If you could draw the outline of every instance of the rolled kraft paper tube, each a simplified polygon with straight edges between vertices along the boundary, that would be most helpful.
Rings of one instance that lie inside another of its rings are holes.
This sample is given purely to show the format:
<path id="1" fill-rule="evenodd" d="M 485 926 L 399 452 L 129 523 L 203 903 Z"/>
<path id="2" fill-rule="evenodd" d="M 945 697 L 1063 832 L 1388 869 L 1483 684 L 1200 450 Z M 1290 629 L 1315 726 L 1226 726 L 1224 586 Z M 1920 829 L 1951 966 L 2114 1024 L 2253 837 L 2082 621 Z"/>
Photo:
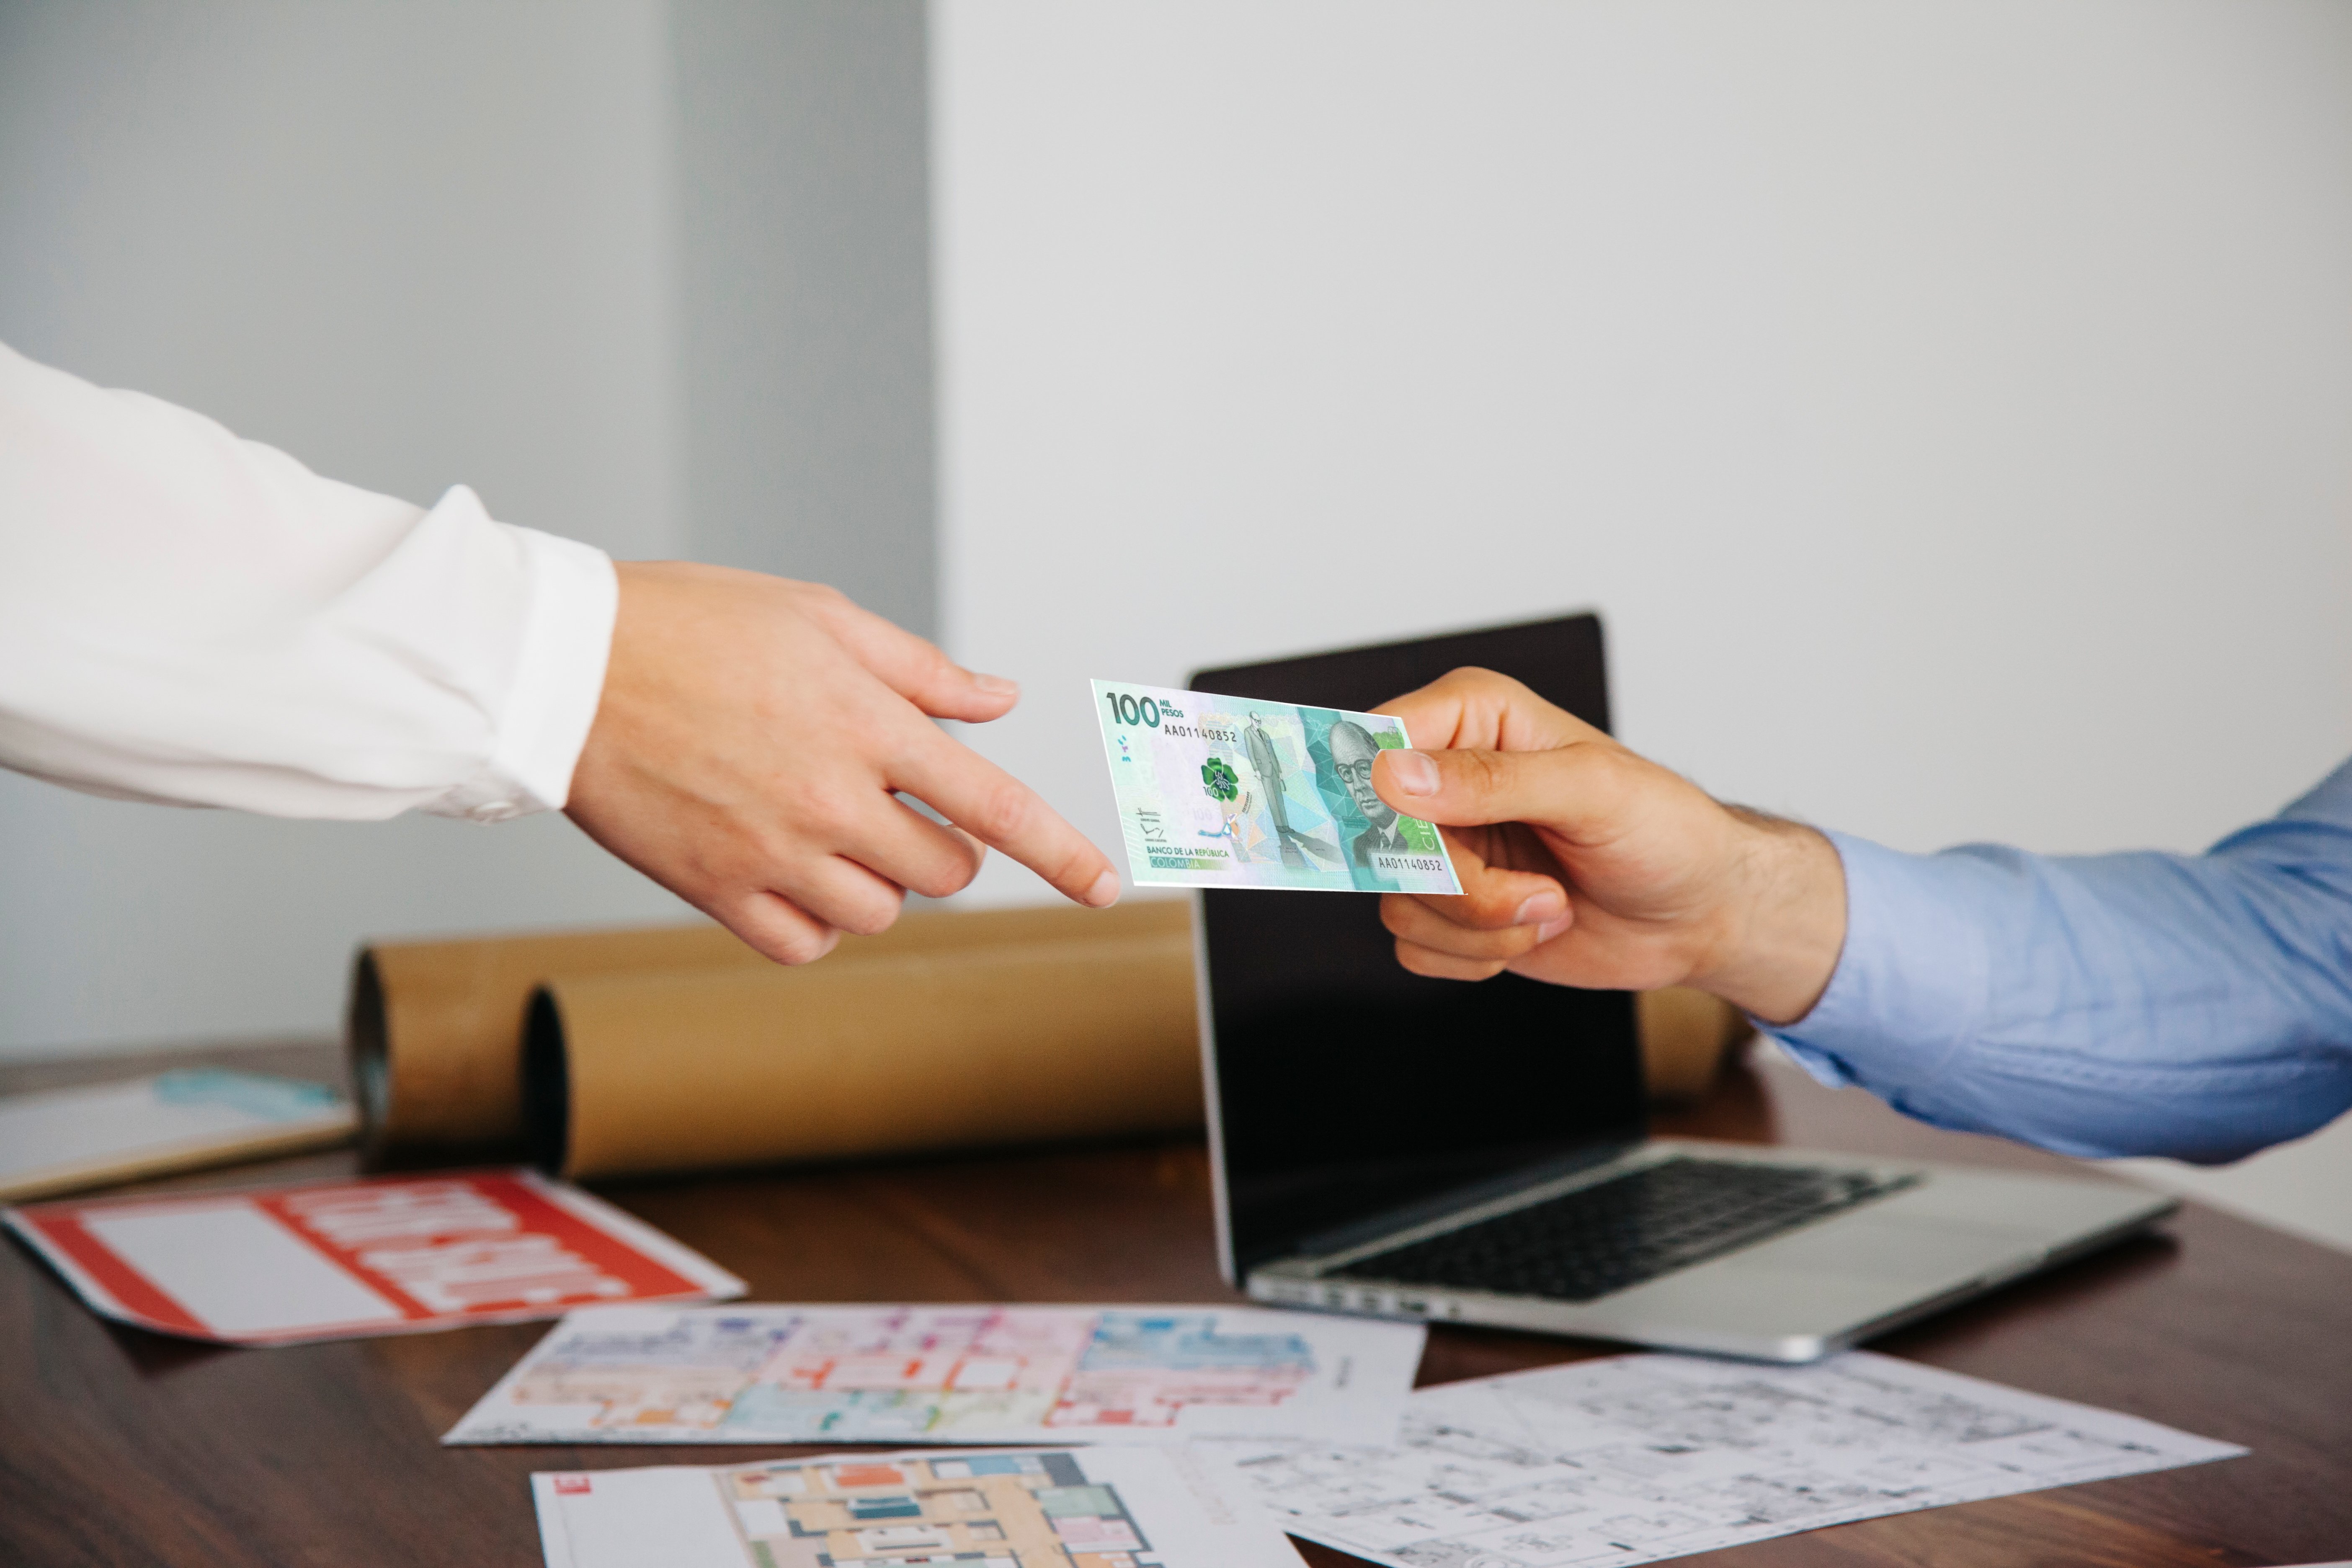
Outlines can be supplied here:
<path id="1" fill-rule="evenodd" d="M 1710 994 L 1687 988 L 1675 987 L 1637 994 L 1635 1000 L 1646 1090 L 1653 1100 L 1672 1101 L 1696 1099 L 1704 1094 L 1719 1075 L 1730 1048 L 1754 1033 L 1746 1016 L 1730 1004 Z"/>
<path id="2" fill-rule="evenodd" d="M 373 1162 L 396 1152 L 470 1150 L 522 1143 L 525 1129 L 520 1087 L 523 1019 L 527 1002 L 539 984 L 559 977 L 773 969 L 772 963 L 715 923 L 373 944 L 362 950 L 353 967 L 348 1032 L 367 1153 Z M 1189 902 L 1137 900 L 1101 911 L 1059 907 L 969 911 L 936 910 L 910 911 L 881 936 L 846 938 L 823 965 L 894 953 L 1040 941 L 1110 940 L 1189 930 Z"/>
<path id="3" fill-rule="evenodd" d="M 766 962 L 723 928 L 713 924 L 371 944 L 356 957 L 352 984 L 347 1030 L 366 1152 L 373 1160 L 396 1150 L 450 1149 L 520 1142 L 524 1133 L 520 1074 L 523 1012 L 532 989 L 553 974 L 748 966 Z"/>
<path id="4" fill-rule="evenodd" d="M 800 968 L 554 979 L 531 1002 L 524 1073 L 533 1158 L 546 1169 L 576 1179 L 1189 1131 L 1203 1121 L 1192 946 L 1186 931 L 1117 939 L 1005 944 L 829 961 Z"/>

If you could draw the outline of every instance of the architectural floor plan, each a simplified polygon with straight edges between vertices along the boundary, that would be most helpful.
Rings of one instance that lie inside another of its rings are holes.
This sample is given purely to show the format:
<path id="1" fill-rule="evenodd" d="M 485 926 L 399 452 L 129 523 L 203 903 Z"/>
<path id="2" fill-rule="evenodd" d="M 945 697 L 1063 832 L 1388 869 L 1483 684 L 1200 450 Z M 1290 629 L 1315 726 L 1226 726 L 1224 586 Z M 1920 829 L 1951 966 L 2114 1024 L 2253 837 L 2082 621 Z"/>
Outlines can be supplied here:
<path id="1" fill-rule="evenodd" d="M 683 1467 L 535 1475 L 533 1491 L 548 1568 L 903 1568 L 914 1563 L 955 1564 L 959 1568 L 1301 1568 L 1297 1552 L 1265 1517 L 1223 1496 L 1216 1477 L 1183 1447 L 856 1455 L 718 1468 Z"/>
<path id="2" fill-rule="evenodd" d="M 1268 1508 L 1289 1531 L 1400 1568 L 1580 1568 L 1580 1564 L 1636 1564 L 1869 1517 L 2232 1457 L 2246 1451 L 2123 1415 L 2043 1397 L 1872 1352 L 1852 1352 L 1805 1368 L 1768 1366 L 1670 1354 L 1628 1355 L 1433 1387 L 1412 1396 L 1401 1443 L 1391 1447 L 1229 1443 L 1203 1445 L 1232 1468 L 1235 1491 Z"/>
<path id="3" fill-rule="evenodd" d="M 1384 1440 L 1396 1433 L 1424 1337 L 1419 1326 L 1238 1307 L 876 1306 L 734 1306 L 719 1311 L 592 1309 L 572 1314 L 485 1396 L 445 1440 L 454 1443 L 639 1442 L 932 1442 L 955 1444 L 1257 1436 Z"/>

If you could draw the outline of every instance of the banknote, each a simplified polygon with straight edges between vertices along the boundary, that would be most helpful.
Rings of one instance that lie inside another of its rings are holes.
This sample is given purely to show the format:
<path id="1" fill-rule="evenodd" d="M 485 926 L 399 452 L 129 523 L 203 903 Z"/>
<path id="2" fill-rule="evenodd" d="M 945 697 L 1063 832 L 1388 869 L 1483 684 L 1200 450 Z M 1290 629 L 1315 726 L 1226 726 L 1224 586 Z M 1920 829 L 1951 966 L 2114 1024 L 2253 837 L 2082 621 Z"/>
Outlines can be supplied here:
<path id="1" fill-rule="evenodd" d="M 1130 868 L 1138 884 L 1458 894 L 1461 887 L 1439 832 L 1430 823 L 1400 815 L 1380 799 L 1370 781 L 1377 752 L 1410 744 L 1401 719 L 1343 710 L 1099 680 L 1093 687 Z"/>

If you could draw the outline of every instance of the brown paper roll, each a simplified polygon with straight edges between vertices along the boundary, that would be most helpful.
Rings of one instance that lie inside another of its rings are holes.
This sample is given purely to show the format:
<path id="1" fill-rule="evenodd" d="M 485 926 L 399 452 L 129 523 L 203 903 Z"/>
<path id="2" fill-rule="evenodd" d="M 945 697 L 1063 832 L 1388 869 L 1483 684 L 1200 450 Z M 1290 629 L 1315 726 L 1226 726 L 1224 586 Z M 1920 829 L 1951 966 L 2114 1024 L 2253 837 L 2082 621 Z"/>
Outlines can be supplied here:
<path id="1" fill-rule="evenodd" d="M 1064 940 L 946 944 L 925 951 L 866 951 L 810 966 L 554 978 L 532 998 L 526 1051 L 526 1102 L 534 1160 L 568 1177 L 600 1177 L 1197 1129 L 1203 1120 L 1188 905 L 1139 903 L 1105 916 L 1072 911 L 1089 934 Z"/>
<path id="2" fill-rule="evenodd" d="M 362 1115 L 362 1144 L 372 1161 L 394 1151 L 461 1148 L 520 1142 L 523 1130 L 520 1074 L 522 1016 L 532 989 L 551 975 L 741 966 L 766 962 L 723 928 L 712 924 L 369 945 L 356 956 L 347 1027 L 355 1089 Z"/>
<path id="3" fill-rule="evenodd" d="M 716 924 L 706 924 L 375 944 L 362 950 L 354 964 L 347 1033 L 363 1125 L 362 1143 L 372 1162 L 400 1152 L 450 1152 L 522 1142 L 525 1130 L 520 1083 L 524 1009 L 535 987 L 551 979 L 667 973 L 764 972 L 777 967 Z M 1105 940 L 1189 930 L 1189 903 L 1138 900 L 1103 912 L 1065 908 L 911 911 L 881 936 L 848 939 L 815 970 L 865 957 L 1029 942 Z"/>
<path id="4" fill-rule="evenodd" d="M 1637 994 L 1635 999 L 1646 1090 L 1653 1100 L 1695 1100 L 1713 1085 L 1730 1047 L 1754 1032 L 1744 1015 L 1728 1003 L 1711 994 L 1688 988 L 1675 987 Z"/>

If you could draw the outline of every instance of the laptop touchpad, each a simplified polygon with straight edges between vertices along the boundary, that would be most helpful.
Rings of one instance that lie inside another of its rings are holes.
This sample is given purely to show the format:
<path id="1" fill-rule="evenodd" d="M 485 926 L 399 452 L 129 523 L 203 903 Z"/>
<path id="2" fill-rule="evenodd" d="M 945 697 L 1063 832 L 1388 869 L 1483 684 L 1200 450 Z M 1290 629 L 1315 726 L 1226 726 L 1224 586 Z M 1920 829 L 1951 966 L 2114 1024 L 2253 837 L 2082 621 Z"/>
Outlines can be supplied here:
<path id="1" fill-rule="evenodd" d="M 1907 1216 L 1898 1220 L 1853 1214 L 1738 1252 L 1721 1261 L 1733 1268 L 1838 1275 L 1850 1279 L 1927 1286 L 1965 1282 L 2005 1266 L 2041 1257 L 2044 1247 L 2038 1232 Z"/>

